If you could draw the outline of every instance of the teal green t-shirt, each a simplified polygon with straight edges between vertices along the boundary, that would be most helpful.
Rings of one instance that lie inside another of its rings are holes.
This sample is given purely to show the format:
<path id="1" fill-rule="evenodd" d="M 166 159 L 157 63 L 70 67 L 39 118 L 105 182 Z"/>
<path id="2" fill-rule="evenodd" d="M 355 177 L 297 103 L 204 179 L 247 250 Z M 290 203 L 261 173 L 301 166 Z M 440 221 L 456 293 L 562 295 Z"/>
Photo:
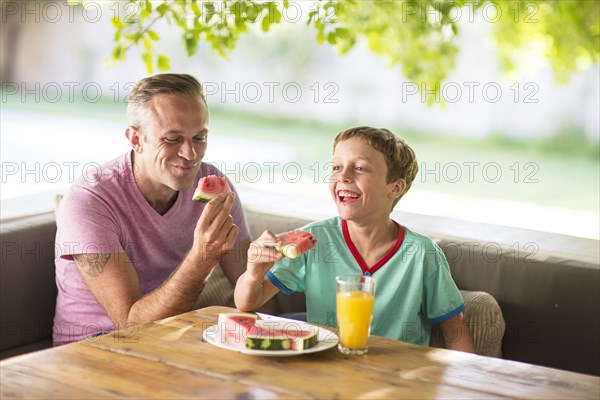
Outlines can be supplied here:
<path id="1" fill-rule="evenodd" d="M 464 310 L 464 304 L 459 291 L 451 276 L 449 266 L 441 249 L 430 239 L 401 226 L 404 231 L 404 239 L 401 245 L 380 268 L 372 274 L 376 281 L 376 290 L 371 334 L 423 345 L 429 345 L 431 325 L 453 317 Z M 275 264 L 267 274 L 268 279 L 285 293 L 305 292 L 308 322 L 336 327 L 336 293 L 335 276 L 362 273 L 359 263 L 352 253 L 350 239 L 343 236 L 341 217 L 336 217 L 310 224 L 300 229 L 310 232 L 318 241 L 314 248 L 294 260 L 285 258 Z"/>

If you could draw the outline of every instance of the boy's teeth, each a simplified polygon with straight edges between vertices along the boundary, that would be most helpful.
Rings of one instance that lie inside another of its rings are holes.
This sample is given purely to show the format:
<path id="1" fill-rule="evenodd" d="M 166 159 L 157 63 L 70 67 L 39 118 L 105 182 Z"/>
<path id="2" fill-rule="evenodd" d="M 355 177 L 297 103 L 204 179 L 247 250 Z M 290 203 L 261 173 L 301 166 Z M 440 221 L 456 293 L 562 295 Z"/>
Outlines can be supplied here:
<path id="1" fill-rule="evenodd" d="M 352 192 L 346 191 L 341 191 L 337 194 L 341 197 L 348 197 L 357 198 L 360 196 L 357 194 Z"/>

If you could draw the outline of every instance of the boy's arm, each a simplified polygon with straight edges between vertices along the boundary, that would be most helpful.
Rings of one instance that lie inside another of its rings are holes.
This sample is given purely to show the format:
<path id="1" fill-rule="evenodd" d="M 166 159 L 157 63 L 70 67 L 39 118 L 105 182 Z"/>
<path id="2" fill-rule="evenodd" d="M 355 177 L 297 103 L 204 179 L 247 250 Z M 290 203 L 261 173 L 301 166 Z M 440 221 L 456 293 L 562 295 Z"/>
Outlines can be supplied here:
<path id="1" fill-rule="evenodd" d="M 236 307 L 241 311 L 252 311 L 258 309 L 276 294 L 280 291 L 276 286 L 272 284 L 270 280 L 263 276 L 262 280 L 254 280 L 247 271 L 239 279 L 236 285 L 234 294 Z"/>
<path id="2" fill-rule="evenodd" d="M 464 314 L 461 312 L 455 316 L 446 320 L 441 323 L 445 345 L 447 349 L 462 351 L 471 353 L 475 353 L 474 345 L 470 333 L 469 329 L 464 319 Z"/>
<path id="3" fill-rule="evenodd" d="M 270 270 L 274 263 L 282 258 L 282 254 L 275 250 L 275 246 L 278 242 L 277 238 L 269 231 L 267 230 L 255 241 L 250 244 L 248 251 L 248 258 L 247 269 L 240 277 L 237 282 L 235 287 L 234 298 L 236 306 L 240 311 L 251 311 L 257 309 L 265 303 L 280 290 L 265 277 L 266 273 Z"/>

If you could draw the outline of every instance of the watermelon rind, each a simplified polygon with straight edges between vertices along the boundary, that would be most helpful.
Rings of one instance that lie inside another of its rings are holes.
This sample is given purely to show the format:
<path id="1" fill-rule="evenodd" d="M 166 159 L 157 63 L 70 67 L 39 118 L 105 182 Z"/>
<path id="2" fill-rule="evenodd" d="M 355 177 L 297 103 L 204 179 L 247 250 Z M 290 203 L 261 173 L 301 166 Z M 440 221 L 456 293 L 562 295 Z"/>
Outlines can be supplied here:
<path id="1" fill-rule="evenodd" d="M 311 233 L 300 230 L 294 230 L 276 235 L 282 243 L 281 245 L 275 247 L 275 249 L 286 257 L 292 259 L 296 258 L 305 252 L 313 248 L 317 241 Z"/>
<path id="2" fill-rule="evenodd" d="M 221 176 L 213 175 L 209 175 L 202 178 L 198 181 L 198 185 L 192 197 L 192 200 L 197 202 L 206 203 L 208 202 L 222 193 L 227 193 L 232 191 L 227 181 L 227 178 Z M 211 193 L 207 193 L 201 189 L 202 183 L 206 180 L 213 180 L 211 179 L 221 180 L 224 186 L 224 190 L 219 192 Z"/>
<path id="3" fill-rule="evenodd" d="M 213 198 L 217 196 L 204 196 L 201 194 L 195 194 L 193 198 L 193 201 L 195 201 L 203 203 L 208 203 Z"/>
<path id="4" fill-rule="evenodd" d="M 314 335 L 307 337 L 302 338 L 298 338 L 296 343 L 296 349 L 294 350 L 305 350 L 314 347 L 318 344 L 318 336 L 317 332 L 314 332 Z"/>
<path id="5" fill-rule="evenodd" d="M 272 321 L 261 324 L 262 321 L 257 321 L 254 332 L 252 328 L 248 331 L 246 339 L 246 348 L 254 350 L 277 351 L 289 350 L 300 351 L 315 347 L 318 343 L 318 330 L 308 326 L 304 327 L 301 325 L 297 328 L 288 324 L 282 329 L 273 329 Z"/>
<path id="6" fill-rule="evenodd" d="M 291 346 L 291 340 L 286 338 L 284 339 L 270 339 L 262 337 L 246 337 L 246 349 L 262 350 L 273 351 L 290 350 Z"/>
<path id="7" fill-rule="evenodd" d="M 276 250 L 286 257 L 292 259 L 293 259 L 297 258 L 300 254 L 301 253 L 299 248 L 296 244 L 292 243 L 276 247 Z"/>

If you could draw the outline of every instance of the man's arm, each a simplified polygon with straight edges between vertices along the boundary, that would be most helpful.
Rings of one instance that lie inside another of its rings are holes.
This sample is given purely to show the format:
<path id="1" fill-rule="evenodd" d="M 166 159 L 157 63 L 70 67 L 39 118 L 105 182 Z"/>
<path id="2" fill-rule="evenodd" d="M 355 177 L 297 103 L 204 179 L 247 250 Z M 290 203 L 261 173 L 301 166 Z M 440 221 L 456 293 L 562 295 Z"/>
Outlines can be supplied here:
<path id="1" fill-rule="evenodd" d="M 447 349 L 457 350 L 466 352 L 475 353 L 474 345 L 470 333 L 469 329 L 465 322 L 463 313 L 462 312 L 457 315 L 442 322 L 441 321 L 441 326 L 445 343 Z"/>
<path id="2" fill-rule="evenodd" d="M 162 285 L 145 296 L 141 295 L 137 273 L 127 254 L 82 254 L 74 255 L 75 262 L 92 292 L 103 307 L 117 328 L 122 328 L 128 324 L 150 322 L 190 310 L 203 287 L 207 277 L 218 262 L 233 246 L 239 230 L 229 214 L 234 196 L 230 194 L 217 197 L 207 204 L 196 226 L 192 248 L 178 267 Z"/>
<path id="3" fill-rule="evenodd" d="M 231 213 L 234 222 L 240 229 L 238 239 L 242 240 L 233 246 L 232 250 L 225 254 L 220 261 L 221 268 L 224 274 L 232 285 L 234 287 L 241 274 L 245 272 L 247 263 L 247 254 L 251 241 L 247 226 L 243 208 L 233 184 L 230 181 L 230 186 L 236 195 L 235 200 L 232 206 Z"/>
<path id="4" fill-rule="evenodd" d="M 231 251 L 230 251 L 221 259 L 220 264 L 224 274 L 234 287 L 239 277 L 246 271 L 247 257 L 247 252 L 250 245 L 250 238 L 242 242 L 234 245 Z"/>

